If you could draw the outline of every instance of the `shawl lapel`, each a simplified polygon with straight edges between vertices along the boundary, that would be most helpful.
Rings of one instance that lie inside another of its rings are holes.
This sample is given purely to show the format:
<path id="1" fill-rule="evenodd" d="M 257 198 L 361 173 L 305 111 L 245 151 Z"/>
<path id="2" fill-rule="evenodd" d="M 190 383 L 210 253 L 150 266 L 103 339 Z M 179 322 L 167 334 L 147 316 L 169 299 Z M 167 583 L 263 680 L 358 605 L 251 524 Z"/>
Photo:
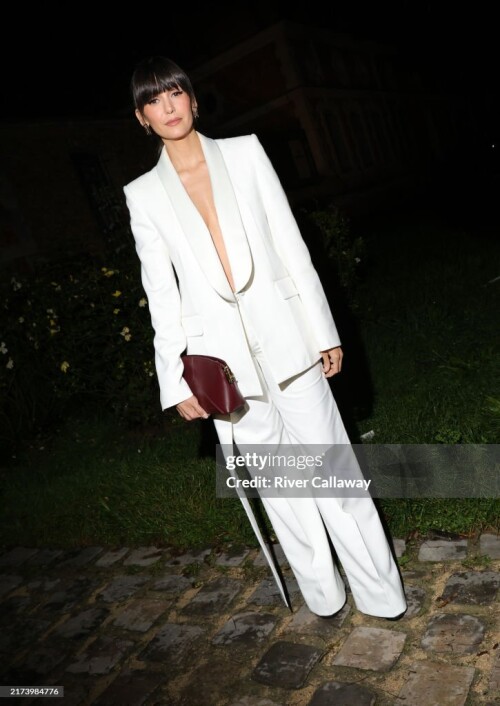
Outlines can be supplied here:
<path id="1" fill-rule="evenodd" d="M 244 288 L 250 278 L 252 271 L 252 259 L 246 234 L 229 174 L 221 152 L 215 140 L 198 133 L 209 172 L 215 206 L 230 264 L 236 292 Z M 189 196 L 168 155 L 167 150 L 163 149 L 156 168 L 180 224 L 182 232 L 187 239 L 201 267 L 214 289 L 225 299 L 234 301 L 234 296 L 219 258 L 210 233 L 202 217 Z"/>

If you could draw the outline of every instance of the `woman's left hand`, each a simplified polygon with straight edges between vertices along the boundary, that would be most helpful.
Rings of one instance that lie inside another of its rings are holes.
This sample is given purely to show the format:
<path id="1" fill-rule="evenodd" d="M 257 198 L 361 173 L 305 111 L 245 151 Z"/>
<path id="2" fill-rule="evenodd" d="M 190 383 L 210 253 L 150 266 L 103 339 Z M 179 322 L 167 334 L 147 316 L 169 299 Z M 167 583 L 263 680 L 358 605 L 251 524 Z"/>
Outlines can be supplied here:
<path id="1" fill-rule="evenodd" d="M 342 348 L 339 346 L 325 351 L 321 351 L 321 355 L 323 360 L 323 372 L 327 378 L 331 377 L 341 371 L 343 354 Z"/>

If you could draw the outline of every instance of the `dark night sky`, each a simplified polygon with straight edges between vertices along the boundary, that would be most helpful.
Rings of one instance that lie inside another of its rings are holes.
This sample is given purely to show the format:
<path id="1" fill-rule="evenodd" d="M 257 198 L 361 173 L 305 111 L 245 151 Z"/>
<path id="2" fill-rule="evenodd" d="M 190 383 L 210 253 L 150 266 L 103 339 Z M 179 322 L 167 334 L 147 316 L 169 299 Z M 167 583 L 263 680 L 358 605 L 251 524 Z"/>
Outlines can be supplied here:
<path id="1" fill-rule="evenodd" d="M 135 62 L 147 54 L 160 53 L 171 57 L 187 70 L 200 60 L 210 56 L 206 39 L 207 33 L 214 34 L 222 49 L 280 19 L 288 19 L 316 26 L 327 26 L 356 37 L 395 44 L 415 67 L 441 65 L 450 86 L 463 86 L 468 90 L 497 90 L 498 80 L 495 73 L 497 31 L 491 6 L 483 9 L 480 2 L 469 3 L 469 9 L 457 8 L 456 4 L 434 0 L 405 0 L 389 1 L 347 0 L 319 3 L 310 1 L 295 10 L 290 9 L 289 3 L 278 0 L 253 0 L 250 11 L 242 3 L 184 2 L 133 6 L 133 12 L 115 13 L 107 19 L 92 8 L 76 5 L 70 18 L 60 11 L 31 11 L 28 20 L 20 16 L 19 25 L 22 29 L 12 51 L 4 57 L 3 93 L 7 103 L 1 119 L 4 123 L 63 117 L 101 117 L 126 113 L 129 109 L 128 81 Z M 220 14 L 230 8 L 233 32 L 224 30 Z"/>

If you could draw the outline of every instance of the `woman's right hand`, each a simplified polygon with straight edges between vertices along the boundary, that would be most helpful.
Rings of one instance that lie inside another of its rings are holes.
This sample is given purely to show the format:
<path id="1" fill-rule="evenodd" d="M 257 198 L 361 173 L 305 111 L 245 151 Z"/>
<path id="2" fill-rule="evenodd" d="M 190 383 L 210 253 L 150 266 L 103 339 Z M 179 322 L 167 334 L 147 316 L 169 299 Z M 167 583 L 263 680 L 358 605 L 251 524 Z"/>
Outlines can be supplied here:
<path id="1" fill-rule="evenodd" d="M 191 421 L 199 418 L 208 419 L 209 417 L 208 413 L 202 408 L 198 402 L 197 398 L 194 395 L 176 405 L 176 408 L 180 416 L 187 421 Z"/>

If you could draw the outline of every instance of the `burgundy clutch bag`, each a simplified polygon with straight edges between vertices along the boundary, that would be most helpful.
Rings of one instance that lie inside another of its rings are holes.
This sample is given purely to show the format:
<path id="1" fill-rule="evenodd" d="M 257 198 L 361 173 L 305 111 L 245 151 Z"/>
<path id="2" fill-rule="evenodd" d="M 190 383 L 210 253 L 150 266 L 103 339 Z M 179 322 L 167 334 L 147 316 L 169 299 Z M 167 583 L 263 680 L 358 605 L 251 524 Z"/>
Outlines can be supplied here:
<path id="1" fill-rule="evenodd" d="M 217 357 L 197 354 L 190 354 L 181 356 L 185 371 L 183 376 L 199 403 L 208 414 L 228 414 L 241 408 L 245 403 L 245 399 L 238 388 L 236 378 L 225 361 Z"/>

